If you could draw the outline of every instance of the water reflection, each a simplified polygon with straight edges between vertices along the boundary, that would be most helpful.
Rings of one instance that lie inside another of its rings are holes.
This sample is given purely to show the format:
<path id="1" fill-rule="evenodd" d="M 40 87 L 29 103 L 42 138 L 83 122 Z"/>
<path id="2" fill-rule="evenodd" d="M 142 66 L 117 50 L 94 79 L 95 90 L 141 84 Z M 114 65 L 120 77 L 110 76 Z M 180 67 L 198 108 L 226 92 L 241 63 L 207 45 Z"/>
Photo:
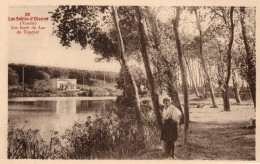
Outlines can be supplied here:
<path id="1" fill-rule="evenodd" d="M 76 106 L 76 100 L 58 100 L 56 103 L 56 114 L 60 114 L 64 113 L 68 114 L 66 113 L 72 113 L 70 114 L 75 113 L 73 114 L 77 113 Z"/>
<path id="2" fill-rule="evenodd" d="M 8 107 L 9 111 L 30 111 L 39 112 L 43 111 L 56 112 L 56 114 L 60 114 L 65 113 L 69 114 L 70 113 L 80 113 L 85 112 L 106 110 L 106 108 L 110 107 L 114 101 L 112 100 L 77 100 L 73 99 L 75 100 L 66 100 L 46 101 L 31 101 L 25 102 L 27 101 L 21 101 L 17 102 L 15 101 L 11 101 L 8 103 Z"/>
<path id="3" fill-rule="evenodd" d="M 48 141 L 50 138 L 50 132 L 52 129 L 57 130 L 61 132 L 64 132 L 66 128 L 71 127 L 75 121 L 83 123 L 86 121 L 88 116 L 95 117 L 95 114 L 99 113 L 103 110 L 107 109 L 113 105 L 114 100 L 78 100 L 74 99 L 68 100 L 43 101 L 8 101 L 8 118 L 11 122 L 15 122 L 19 126 L 24 126 L 24 121 L 29 121 L 30 123 L 25 128 L 39 129 L 43 137 Z"/>

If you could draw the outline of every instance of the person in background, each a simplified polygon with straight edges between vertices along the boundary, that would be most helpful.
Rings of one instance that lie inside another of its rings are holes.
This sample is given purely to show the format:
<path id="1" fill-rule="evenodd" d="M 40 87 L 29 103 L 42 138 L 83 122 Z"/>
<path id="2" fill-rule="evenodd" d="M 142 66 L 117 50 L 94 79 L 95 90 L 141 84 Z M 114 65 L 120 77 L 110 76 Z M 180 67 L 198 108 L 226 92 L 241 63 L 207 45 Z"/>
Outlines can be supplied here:
<path id="1" fill-rule="evenodd" d="M 178 125 L 180 124 L 181 114 L 180 110 L 173 105 L 172 106 L 170 97 L 164 97 L 163 100 L 164 107 L 162 111 L 162 116 L 163 124 L 161 136 L 162 144 L 164 152 L 164 155 L 167 157 L 172 157 L 173 159 L 177 159 L 174 154 L 175 142 L 177 140 L 178 134 Z"/>

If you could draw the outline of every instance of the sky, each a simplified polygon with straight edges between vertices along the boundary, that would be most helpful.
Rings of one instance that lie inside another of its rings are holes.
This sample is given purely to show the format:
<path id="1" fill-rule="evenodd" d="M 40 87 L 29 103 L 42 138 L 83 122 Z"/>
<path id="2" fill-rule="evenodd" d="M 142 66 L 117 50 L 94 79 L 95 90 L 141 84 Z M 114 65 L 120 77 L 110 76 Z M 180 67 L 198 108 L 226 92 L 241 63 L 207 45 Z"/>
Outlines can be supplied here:
<path id="1" fill-rule="evenodd" d="M 24 17 L 26 13 L 30 13 L 30 16 L 35 17 L 49 17 L 49 21 L 42 22 L 38 22 L 36 26 L 47 27 L 43 30 L 40 30 L 39 34 L 16 34 L 17 30 L 11 29 L 11 28 L 16 26 L 20 27 L 20 22 L 16 21 L 9 21 L 8 40 L 9 38 L 8 51 L 8 63 L 27 64 L 34 65 L 47 66 L 51 66 L 69 68 L 73 68 L 91 70 L 111 71 L 115 72 L 119 72 L 120 66 L 118 62 L 116 61 L 108 63 L 109 62 L 95 62 L 95 58 L 99 55 L 94 54 L 92 50 L 89 48 L 82 50 L 80 46 L 76 44 L 73 44 L 72 47 L 66 49 L 65 47 L 61 46 L 59 38 L 52 34 L 52 27 L 53 27 L 49 12 L 56 8 L 55 6 L 21 6 L 17 7 L 10 7 L 8 17 Z"/>

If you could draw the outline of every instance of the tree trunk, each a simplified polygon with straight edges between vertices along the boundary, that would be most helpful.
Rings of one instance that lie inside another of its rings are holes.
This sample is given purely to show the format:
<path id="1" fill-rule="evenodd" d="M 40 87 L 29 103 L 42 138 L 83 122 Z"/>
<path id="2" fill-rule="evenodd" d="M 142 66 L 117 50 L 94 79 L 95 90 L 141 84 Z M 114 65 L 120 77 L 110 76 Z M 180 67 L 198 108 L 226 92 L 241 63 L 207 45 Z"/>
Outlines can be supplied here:
<path id="1" fill-rule="evenodd" d="M 229 83 L 231 72 L 231 58 L 232 58 L 231 54 L 233 42 L 234 36 L 234 30 L 233 15 L 234 7 L 231 7 L 230 14 L 230 24 L 231 22 L 230 31 L 230 36 L 231 34 L 228 46 L 227 57 L 227 75 L 225 81 L 224 87 L 225 91 L 224 96 L 225 100 L 224 101 L 224 111 L 230 111 L 229 98 Z"/>
<path id="2" fill-rule="evenodd" d="M 180 41 L 178 29 L 180 17 L 180 12 L 181 8 L 179 7 L 177 7 L 176 16 L 175 20 L 172 20 L 173 28 L 175 36 L 177 51 L 178 55 L 178 59 L 181 71 L 182 77 L 182 81 L 184 92 L 183 90 L 184 98 L 184 144 L 188 143 L 187 142 L 188 133 L 189 123 L 189 106 L 188 95 L 187 78 L 183 62 L 182 57 L 183 59 L 182 52 L 182 48 L 181 41 Z"/>
<path id="3" fill-rule="evenodd" d="M 147 53 L 147 48 L 148 44 L 147 35 L 143 18 L 143 15 L 140 7 L 137 6 L 136 8 L 138 20 L 139 35 L 141 47 L 140 46 L 141 50 L 142 57 L 144 64 L 145 68 L 149 86 L 150 88 L 151 95 L 153 106 L 154 111 L 156 116 L 159 129 L 162 129 L 162 121 L 159 106 L 159 102 L 158 95 L 155 90 L 155 86 L 153 77 L 150 65 L 148 51 Z"/>
<path id="4" fill-rule="evenodd" d="M 195 13 L 198 26 L 199 33 L 200 35 L 200 49 L 199 47 L 200 51 L 199 51 L 202 67 L 206 76 L 206 77 L 210 91 L 212 102 L 213 108 L 217 108 L 218 106 L 216 105 L 214 92 L 211 80 L 211 77 L 210 77 L 206 67 L 206 65 L 203 54 L 202 45 L 203 41 L 201 28 L 200 21 L 198 16 L 196 6 L 195 9 Z"/>
<path id="5" fill-rule="evenodd" d="M 224 111 L 230 111 L 229 95 L 229 87 L 228 86 L 224 86 L 224 90 L 222 91 L 223 97 Z"/>
<path id="6" fill-rule="evenodd" d="M 188 69 L 192 84 L 193 85 L 196 96 L 199 97 L 199 95 L 196 84 L 195 85 L 195 81 L 190 68 L 189 65 L 189 64 L 186 58 L 184 56 L 184 59 L 186 63 Z"/>
<path id="7" fill-rule="evenodd" d="M 241 103 L 241 99 L 239 93 L 239 88 L 235 83 L 235 81 L 233 81 L 233 86 L 234 88 L 233 89 L 236 101 L 237 104 L 240 104 Z"/>
<path id="8" fill-rule="evenodd" d="M 240 85 L 238 81 L 238 73 L 234 70 L 231 72 L 233 73 L 232 77 L 233 85 L 233 89 L 235 97 L 237 104 L 240 104 L 241 102 L 240 94 L 239 93 L 240 89 Z"/>
<path id="9" fill-rule="evenodd" d="M 197 89 L 197 91 L 199 87 L 198 80 L 198 75 L 199 77 L 198 72 L 198 67 L 196 65 L 197 62 L 196 59 L 194 60 L 192 60 L 192 69 L 194 74 L 194 78 Z M 198 93 L 199 95 L 199 90 Z"/>
<path id="10" fill-rule="evenodd" d="M 203 80 L 201 67 L 199 61 L 198 64 L 198 72 L 199 76 L 198 74 L 199 80 L 199 88 L 202 88 L 203 86 Z"/>
<path id="11" fill-rule="evenodd" d="M 230 88 L 223 88 L 222 91 L 222 96 L 223 100 L 224 110 L 225 112 L 225 109 L 230 109 L 229 98 L 229 94 L 228 89 Z"/>
<path id="12" fill-rule="evenodd" d="M 208 81 L 210 92 L 211 97 L 213 106 L 211 107 L 216 108 L 218 108 L 217 104 L 216 106 L 215 97 L 215 93 L 214 92 L 212 82 L 210 77 L 208 80 Z"/>
<path id="13" fill-rule="evenodd" d="M 169 80 L 167 80 L 167 92 L 170 97 L 171 97 L 172 101 L 173 104 L 182 112 L 183 112 L 181 107 L 179 98 L 177 89 L 176 88 L 174 85 L 174 80 L 172 75 L 170 63 L 167 60 L 163 55 L 162 53 L 161 46 L 160 36 L 155 16 L 151 13 L 149 7 L 145 7 L 146 11 L 148 15 L 149 22 L 151 29 L 153 37 L 154 43 L 154 47 L 157 51 L 161 57 L 163 62 L 165 63 L 166 67 L 166 74 Z"/>
<path id="14" fill-rule="evenodd" d="M 250 47 L 248 41 L 249 43 L 247 36 L 248 36 L 246 27 L 244 17 L 245 19 L 245 7 L 240 7 L 241 18 L 240 20 L 241 24 L 242 34 L 244 42 L 246 52 L 247 56 L 247 62 L 248 70 L 247 74 L 248 74 L 247 80 L 250 87 L 250 90 L 254 104 L 254 107 L 256 107 L 256 78 L 255 80 L 256 74 L 255 66 L 252 61 L 253 57 L 253 51 Z"/>
<path id="15" fill-rule="evenodd" d="M 177 89 L 176 88 L 174 85 L 173 78 L 170 70 L 168 70 L 167 69 L 166 74 L 169 80 L 167 82 L 167 92 L 169 96 L 172 100 L 173 105 L 177 107 L 181 112 L 182 113 L 183 113 L 179 98 Z"/>
<path id="16" fill-rule="evenodd" d="M 133 89 L 135 98 L 136 114 L 137 121 L 138 125 L 138 129 L 144 140 L 144 132 L 142 123 L 141 118 L 141 114 L 140 101 L 138 93 L 138 90 L 134 77 L 131 75 L 130 70 L 126 62 L 125 48 L 124 45 L 120 29 L 118 21 L 117 11 L 116 7 L 112 6 L 112 14 L 114 23 L 117 30 L 118 38 L 120 49 L 120 54 L 121 52 L 120 58 L 122 65 L 123 68 L 127 73 L 130 79 L 131 85 Z M 143 145 L 140 147 L 144 148 L 144 142 Z"/>

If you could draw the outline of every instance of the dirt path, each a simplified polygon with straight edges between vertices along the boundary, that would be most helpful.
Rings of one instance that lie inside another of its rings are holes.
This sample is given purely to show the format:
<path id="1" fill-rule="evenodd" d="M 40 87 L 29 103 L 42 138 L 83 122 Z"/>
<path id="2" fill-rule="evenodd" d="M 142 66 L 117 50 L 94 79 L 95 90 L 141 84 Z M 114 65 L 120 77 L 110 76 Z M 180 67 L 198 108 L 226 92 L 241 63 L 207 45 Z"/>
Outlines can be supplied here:
<path id="1" fill-rule="evenodd" d="M 235 104 L 235 102 L 231 99 L 231 112 L 223 112 L 223 108 L 219 97 L 216 101 L 220 104 L 218 108 L 211 108 L 211 104 L 209 100 L 203 101 L 190 100 L 190 127 L 187 145 L 183 145 L 182 141 L 183 135 L 183 124 L 182 126 L 178 141 L 176 143 L 175 153 L 176 157 L 180 160 L 187 160 L 191 159 L 204 160 L 255 160 L 255 129 L 251 129 L 247 127 L 250 123 L 250 118 L 255 118 L 255 110 L 251 101 L 246 101 L 239 105 Z M 157 148 L 141 153 L 139 159 L 163 159 L 168 160 L 169 158 L 166 159 L 162 157 L 162 150 Z M 203 103 L 206 105 L 201 108 L 197 108 L 197 105 Z"/>

